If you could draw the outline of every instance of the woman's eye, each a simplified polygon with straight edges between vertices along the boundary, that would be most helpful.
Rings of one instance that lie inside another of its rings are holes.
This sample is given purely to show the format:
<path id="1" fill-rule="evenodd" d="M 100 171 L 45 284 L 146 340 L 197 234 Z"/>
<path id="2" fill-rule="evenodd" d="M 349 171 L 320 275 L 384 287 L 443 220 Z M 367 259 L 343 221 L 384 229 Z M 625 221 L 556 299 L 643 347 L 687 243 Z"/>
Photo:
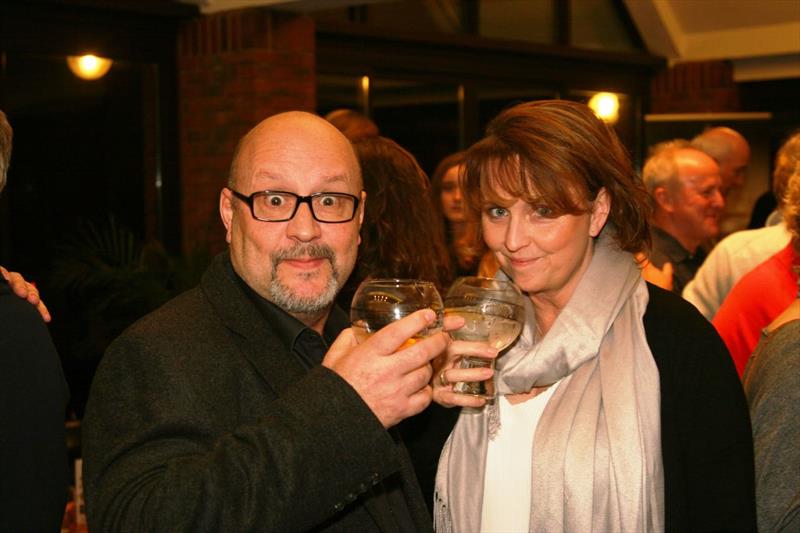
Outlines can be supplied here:
<path id="1" fill-rule="evenodd" d="M 537 217 L 546 218 L 552 218 L 553 212 L 549 207 L 543 206 L 535 206 L 533 210 Z"/>
<path id="2" fill-rule="evenodd" d="M 487 215 L 491 218 L 500 218 L 506 216 L 507 212 L 506 208 L 498 207 L 491 207 L 486 210 Z"/>

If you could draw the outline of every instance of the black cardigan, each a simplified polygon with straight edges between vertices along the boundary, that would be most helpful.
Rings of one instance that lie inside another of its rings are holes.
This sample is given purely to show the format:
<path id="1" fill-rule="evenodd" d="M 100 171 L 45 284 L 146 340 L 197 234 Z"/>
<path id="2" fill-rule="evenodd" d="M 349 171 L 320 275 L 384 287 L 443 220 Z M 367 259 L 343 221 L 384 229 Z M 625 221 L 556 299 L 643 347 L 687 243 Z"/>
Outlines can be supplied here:
<path id="1" fill-rule="evenodd" d="M 650 299 L 643 321 L 648 342 L 659 370 L 661 393 L 662 447 L 665 481 L 665 527 L 667 532 L 710 531 L 756 531 L 752 438 L 746 401 L 731 358 L 713 327 L 694 307 L 676 295 L 648 284 Z M 404 422 L 401 428 L 427 502 L 431 505 L 439 453 L 457 418 L 457 410 L 432 405 L 424 412 Z"/>
<path id="2" fill-rule="evenodd" d="M 648 284 L 650 300 L 643 320 L 647 339 L 659 370 L 661 387 L 662 449 L 665 478 L 666 531 L 756 531 L 753 455 L 752 439 L 747 403 L 731 357 L 712 325 L 689 303 L 667 291 Z"/>

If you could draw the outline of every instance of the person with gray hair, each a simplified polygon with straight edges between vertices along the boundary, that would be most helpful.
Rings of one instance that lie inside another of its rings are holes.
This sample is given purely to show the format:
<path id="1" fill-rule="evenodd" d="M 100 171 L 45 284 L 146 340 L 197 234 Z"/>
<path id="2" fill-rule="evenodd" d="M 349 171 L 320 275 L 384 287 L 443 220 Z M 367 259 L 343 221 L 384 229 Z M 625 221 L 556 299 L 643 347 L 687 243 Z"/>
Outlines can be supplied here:
<path id="1" fill-rule="evenodd" d="M 701 265 L 705 256 L 702 245 L 719 234 L 719 220 L 725 204 L 720 188 L 721 180 L 718 165 L 711 157 L 690 145 L 687 141 L 678 139 L 661 143 L 652 148 L 650 157 L 645 163 L 642 174 L 645 187 L 650 197 L 653 210 L 651 223 L 652 247 L 649 262 L 658 269 L 673 271 L 672 290 L 679 294 Z"/>
<path id="2" fill-rule="evenodd" d="M 748 142 L 740 133 L 728 127 L 712 127 L 705 130 L 691 140 L 691 145 L 701 150 L 713 158 L 719 166 L 720 177 L 722 181 L 720 190 L 724 198 L 733 190 L 743 185 L 750 159 L 751 150 Z"/>
<path id="3" fill-rule="evenodd" d="M 68 470 L 65 429 L 65 411 L 68 393 L 60 360 L 43 319 L 35 307 L 16 295 L 5 275 L 0 280 L 0 523 L 0 531 L 58 531 L 64 514 L 68 484 Z M 13 133 L 4 113 L 0 110 L 0 193 L 4 188 L 10 161 Z"/>
<path id="4" fill-rule="evenodd" d="M 727 236 L 714 247 L 693 278 L 684 288 L 682 296 L 694 305 L 708 320 L 712 320 L 728 294 L 737 281 L 757 265 L 784 248 L 791 238 L 784 222 L 762 228 L 740 231 Z M 789 177 L 800 160 L 800 128 L 787 138 L 776 154 L 773 175 L 773 189 L 779 199 L 777 211 L 782 212 L 784 205 L 784 195 Z"/>

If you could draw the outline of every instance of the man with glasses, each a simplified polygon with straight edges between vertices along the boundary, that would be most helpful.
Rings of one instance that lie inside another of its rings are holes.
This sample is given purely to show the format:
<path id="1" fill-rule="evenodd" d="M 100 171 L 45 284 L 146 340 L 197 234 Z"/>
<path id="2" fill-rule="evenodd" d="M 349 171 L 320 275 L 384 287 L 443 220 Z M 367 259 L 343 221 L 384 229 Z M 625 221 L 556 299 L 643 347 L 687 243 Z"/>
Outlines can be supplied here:
<path id="1" fill-rule="evenodd" d="M 307 113 L 289 112 L 266 119 L 247 134 L 236 147 L 228 184 L 220 194 L 219 206 L 230 250 L 216 258 L 198 286 L 132 326 L 110 346 L 95 377 L 85 416 L 83 433 L 84 479 L 90 530 L 239 531 L 421 531 L 432 527 L 405 450 L 390 427 L 425 408 L 430 403 L 430 360 L 443 351 L 448 340 L 442 332 L 402 350 L 402 344 L 434 320 L 433 312 L 426 309 L 388 326 L 360 345 L 355 341 L 344 312 L 333 305 L 335 295 L 354 268 L 365 199 L 358 163 L 348 140 L 325 120 Z"/>

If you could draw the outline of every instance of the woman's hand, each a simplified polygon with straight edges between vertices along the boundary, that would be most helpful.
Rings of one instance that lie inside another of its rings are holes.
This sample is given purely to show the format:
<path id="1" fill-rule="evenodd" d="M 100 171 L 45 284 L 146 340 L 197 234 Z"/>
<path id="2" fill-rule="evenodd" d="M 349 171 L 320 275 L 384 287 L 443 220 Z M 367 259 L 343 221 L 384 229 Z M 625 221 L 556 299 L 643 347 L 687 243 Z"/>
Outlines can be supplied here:
<path id="1" fill-rule="evenodd" d="M 0 274 L 8 283 L 14 293 L 19 297 L 25 299 L 31 304 L 35 306 L 45 322 L 51 322 L 51 316 L 44 303 L 40 298 L 39 291 L 33 284 L 28 282 L 18 272 L 10 272 L 0 265 Z"/>
<path id="2" fill-rule="evenodd" d="M 460 363 L 463 356 L 471 356 L 492 359 L 496 358 L 499 352 L 484 342 L 457 341 L 452 339 L 444 353 L 433 361 L 433 377 L 431 383 L 433 390 L 433 400 L 445 407 L 482 407 L 487 400 L 466 394 L 453 392 L 453 384 L 462 381 L 481 381 L 491 378 L 495 371 L 490 368 L 460 368 Z M 463 326 L 465 320 L 459 316 L 445 317 L 444 328 L 447 331 L 455 330 Z"/>

